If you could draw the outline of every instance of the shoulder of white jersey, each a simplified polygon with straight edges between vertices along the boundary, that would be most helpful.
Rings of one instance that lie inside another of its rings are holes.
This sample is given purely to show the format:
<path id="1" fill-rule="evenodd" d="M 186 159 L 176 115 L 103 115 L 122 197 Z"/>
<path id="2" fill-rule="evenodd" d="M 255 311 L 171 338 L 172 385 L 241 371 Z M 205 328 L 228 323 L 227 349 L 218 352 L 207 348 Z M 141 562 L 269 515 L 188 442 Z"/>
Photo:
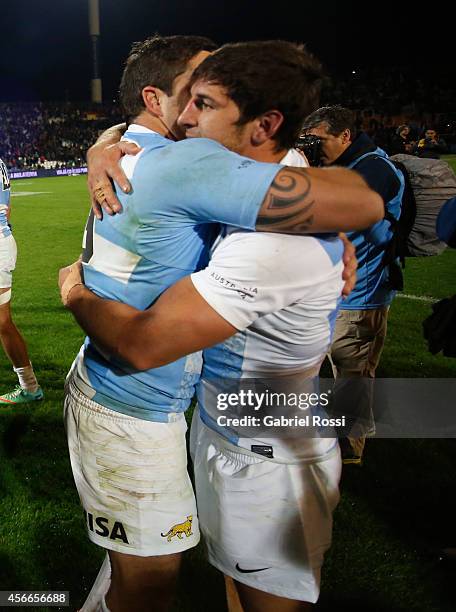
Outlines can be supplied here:
<path id="1" fill-rule="evenodd" d="M 342 265 L 343 245 L 342 241 L 337 237 L 298 236 L 289 234 L 235 231 L 230 233 L 222 240 L 213 253 L 213 263 L 220 261 L 231 266 L 254 266 L 259 275 L 270 274 L 276 278 L 282 276 L 288 276 L 290 273 L 305 286 L 324 280 Z"/>
<path id="2" fill-rule="evenodd" d="M 131 124 L 121 138 L 122 141 L 134 143 L 141 147 L 150 146 L 152 147 L 158 144 L 164 146 L 173 142 L 159 133 L 140 125 Z"/>
<path id="3" fill-rule="evenodd" d="M 294 148 L 289 150 L 285 156 L 281 159 L 280 164 L 293 167 L 309 167 L 310 165 L 307 159 L 303 153 Z"/>
<path id="4" fill-rule="evenodd" d="M 154 131 L 139 125 L 133 123 L 127 130 L 121 138 L 122 141 L 135 144 L 141 148 L 140 152 L 134 155 L 124 155 L 121 160 L 120 164 L 128 179 L 132 178 L 135 169 L 139 161 L 146 152 L 153 150 L 160 149 L 174 143 L 160 134 Z"/>

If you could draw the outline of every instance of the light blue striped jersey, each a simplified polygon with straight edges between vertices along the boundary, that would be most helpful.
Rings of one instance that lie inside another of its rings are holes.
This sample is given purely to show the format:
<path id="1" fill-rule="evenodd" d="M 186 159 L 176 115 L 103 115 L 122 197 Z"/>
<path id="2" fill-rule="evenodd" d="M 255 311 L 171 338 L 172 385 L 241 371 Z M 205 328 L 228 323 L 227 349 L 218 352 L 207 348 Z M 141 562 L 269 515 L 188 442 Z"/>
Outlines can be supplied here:
<path id="1" fill-rule="evenodd" d="M 5 237 L 10 235 L 11 231 L 8 223 L 7 212 L 10 205 L 10 181 L 6 166 L 0 158 L 0 237 Z"/>
<path id="2" fill-rule="evenodd" d="M 331 344 L 337 311 L 341 302 L 343 245 L 337 237 L 323 238 L 237 231 L 231 232 L 218 244 L 206 269 L 192 275 L 193 284 L 208 304 L 239 331 L 227 340 L 203 351 L 204 363 L 201 379 L 197 389 L 200 414 L 205 423 L 232 443 L 250 450 L 253 444 L 267 444 L 260 432 L 255 439 L 246 435 L 246 427 L 232 427 L 218 421 L 218 417 L 226 413 L 220 411 L 219 398 L 236 392 L 241 379 L 246 388 L 261 388 L 265 380 L 275 388 L 276 382 L 286 381 L 287 392 L 314 392 L 320 365 Z M 312 457 L 323 455 L 334 446 L 334 438 L 316 439 L 298 443 L 298 455 Z M 274 457 L 289 458 L 285 448 L 278 449 L 276 440 Z M 241 406 L 236 415 L 253 414 Z M 297 450 L 289 448 L 292 456 L 296 456 Z M 263 408 L 256 416 L 265 416 Z"/>
<path id="3" fill-rule="evenodd" d="M 140 309 L 147 309 L 163 291 L 183 277 L 207 265 L 209 250 L 220 223 L 254 230 L 258 211 L 269 187 L 282 165 L 261 163 L 236 155 L 217 143 L 207 139 L 192 139 L 175 143 L 141 126 L 132 125 L 124 136 L 126 140 L 134 141 L 144 149 L 136 156 L 126 156 L 121 163 L 133 186 L 129 195 L 118 192 L 124 211 L 116 216 L 104 216 L 102 222 L 89 217 L 84 244 L 84 272 L 86 285 L 100 296 L 122 301 Z M 87 339 L 75 363 L 76 373 L 75 382 L 82 392 L 104 406 L 123 413 L 148 420 L 166 421 L 173 417 L 169 414 L 185 410 L 190 403 L 201 368 L 201 354 L 193 354 L 166 366 L 143 372 L 136 372 L 126 365 L 105 356 Z"/>
<path id="4" fill-rule="evenodd" d="M 343 244 L 336 235 L 300 236 L 249 232 L 227 227 L 214 247 L 209 265 L 203 270 L 192 275 L 192 283 L 208 304 L 239 331 L 224 342 L 203 351 L 204 364 L 201 379 L 197 389 L 200 415 L 206 425 L 235 445 L 251 450 L 270 447 L 276 460 L 286 460 L 325 456 L 337 443 L 334 437 L 317 437 L 286 439 L 287 429 L 283 430 L 286 438 L 275 438 L 260 428 L 249 429 L 244 425 L 229 425 L 222 417 L 253 415 L 260 418 L 274 411 L 264 403 L 258 411 L 252 411 L 251 404 L 236 405 L 226 403 L 228 394 L 239 394 L 239 388 L 258 390 L 261 394 L 267 386 L 287 392 L 290 403 L 293 395 L 302 397 L 304 392 L 318 392 L 318 374 L 321 363 L 331 344 L 337 312 L 341 302 Z M 281 162 L 291 166 L 304 166 L 301 156 L 291 149 Z M 286 415 L 286 407 L 274 416 Z M 288 407 L 293 414 L 295 403 Z"/>

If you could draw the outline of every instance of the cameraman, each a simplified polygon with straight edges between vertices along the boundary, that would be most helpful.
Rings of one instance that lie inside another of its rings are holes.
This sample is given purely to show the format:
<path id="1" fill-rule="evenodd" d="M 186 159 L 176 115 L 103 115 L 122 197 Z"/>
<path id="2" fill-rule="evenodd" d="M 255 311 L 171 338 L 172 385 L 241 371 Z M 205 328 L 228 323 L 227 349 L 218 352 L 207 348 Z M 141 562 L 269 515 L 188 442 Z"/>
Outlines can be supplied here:
<path id="1" fill-rule="evenodd" d="M 351 232 L 348 236 L 354 244 L 358 261 L 357 282 L 350 296 L 344 301 L 338 314 L 330 356 L 335 377 L 339 379 L 336 385 L 339 401 L 337 410 L 343 410 L 350 426 L 349 437 L 340 439 L 343 462 L 361 464 L 366 435 L 373 435 L 375 431 L 372 409 L 372 385 L 386 337 L 388 310 L 396 292 L 389 284 L 389 269 L 383 265 L 384 252 L 393 235 L 390 222 L 386 218 L 363 231 Z M 404 187 L 404 177 L 388 159 L 387 154 L 374 143 L 365 132 L 356 133 L 354 113 L 347 108 L 337 105 L 319 108 L 307 117 L 303 126 L 303 147 L 311 164 L 327 166 L 334 165 L 352 168 L 359 172 L 371 187 L 381 195 L 385 204 L 386 213 L 398 220 Z M 346 396 L 350 401 L 344 402 Z"/>
<path id="2" fill-rule="evenodd" d="M 423 158 L 436 159 L 440 159 L 440 155 L 448 152 L 448 148 L 445 140 L 439 137 L 436 130 L 432 128 L 429 128 L 425 130 L 424 138 L 420 139 L 414 151 L 417 156 Z"/>

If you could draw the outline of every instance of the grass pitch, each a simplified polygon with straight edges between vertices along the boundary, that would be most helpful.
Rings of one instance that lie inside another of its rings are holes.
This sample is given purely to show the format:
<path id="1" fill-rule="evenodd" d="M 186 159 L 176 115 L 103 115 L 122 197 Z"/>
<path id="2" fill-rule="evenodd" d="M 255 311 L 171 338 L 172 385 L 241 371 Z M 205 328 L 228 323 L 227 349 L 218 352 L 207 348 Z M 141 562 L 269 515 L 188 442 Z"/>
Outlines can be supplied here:
<path id="1" fill-rule="evenodd" d="M 89 205 L 83 176 L 14 181 L 12 223 L 20 254 L 13 287 L 13 309 L 15 320 L 28 342 L 31 358 L 46 396 L 42 403 L 16 409 L 0 408 L 0 590 L 70 590 L 70 610 L 80 606 L 97 572 L 103 553 L 87 540 L 83 518 L 71 474 L 62 419 L 63 380 L 84 336 L 60 303 L 57 288 L 57 269 L 77 258 Z M 327 556 L 318 610 L 385 611 L 449 611 L 454 609 L 454 570 L 447 570 L 436 561 L 439 546 L 456 545 L 454 507 L 449 501 L 456 485 L 454 474 L 456 446 L 453 440 L 373 440 L 368 441 L 365 465 L 360 469 L 351 465 L 344 469 L 341 502 L 335 516 L 334 544 Z M 396 299 L 391 310 L 388 338 L 378 375 L 386 377 L 456 377 L 456 360 L 428 354 L 421 330 L 421 322 L 430 312 L 430 303 L 404 297 Z M 225 611 L 223 583 L 218 573 L 206 564 L 201 548 L 186 555 L 175 609 L 181 612 L 221 612 Z M 405 294 L 438 299 L 456 293 L 456 251 L 447 251 L 438 258 L 407 260 Z M 16 378 L 4 355 L 0 351 L 0 391 L 8 391 L 16 385 Z"/>

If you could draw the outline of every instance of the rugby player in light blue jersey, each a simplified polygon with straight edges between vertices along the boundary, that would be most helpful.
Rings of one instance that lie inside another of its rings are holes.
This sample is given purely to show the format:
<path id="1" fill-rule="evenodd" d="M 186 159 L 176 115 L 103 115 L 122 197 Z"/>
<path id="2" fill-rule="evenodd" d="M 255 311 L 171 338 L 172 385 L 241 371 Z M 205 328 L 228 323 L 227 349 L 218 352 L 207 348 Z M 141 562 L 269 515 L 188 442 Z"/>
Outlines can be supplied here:
<path id="1" fill-rule="evenodd" d="M 0 340 L 7 356 L 11 362 L 18 378 L 18 385 L 13 391 L 0 395 L 0 405 L 9 406 L 36 401 L 43 399 L 43 392 L 39 386 L 30 361 L 24 339 L 12 320 L 10 307 L 12 280 L 12 273 L 16 264 L 17 250 L 16 243 L 9 224 L 10 212 L 10 181 L 5 163 L 0 159 Z"/>
<path id="2" fill-rule="evenodd" d="M 273 87 L 268 69 L 272 64 L 285 83 L 297 76 L 290 112 L 295 111 L 289 128 L 273 97 L 277 96 L 287 105 L 282 82 L 275 81 L 276 92 L 264 100 L 255 87 L 251 110 L 243 109 L 244 121 L 240 121 L 239 108 L 227 94 L 216 100 L 200 92 L 191 103 L 217 120 L 209 132 L 196 135 L 216 137 L 231 148 L 270 163 L 260 163 L 234 155 L 225 148 L 205 138 L 172 144 L 155 134 L 151 136 L 136 119 L 125 137 L 141 143 L 143 151 L 137 157 L 126 157 L 121 164 L 134 185 L 130 196 L 121 195 L 124 213 L 87 228 L 84 271 L 86 284 L 102 297 L 114 298 L 144 311 L 169 284 L 204 266 L 207 255 L 207 222 L 218 222 L 247 229 L 297 229 L 288 209 L 310 228 L 309 217 L 315 210 L 314 197 L 334 211 L 334 203 L 353 205 L 353 201 L 376 205 L 368 188 L 354 176 L 299 171 L 279 165 L 296 136 L 306 108 L 315 103 L 319 73 L 317 64 L 304 50 L 282 42 L 282 46 L 243 48 L 243 60 L 232 56 L 233 48 L 227 47 L 221 57 L 228 71 L 246 70 L 248 53 L 254 53 L 262 66 L 261 93 Z M 181 411 L 188 406 L 194 384 L 199 378 L 199 356 L 182 357 L 196 340 L 185 320 L 177 315 L 170 342 L 168 321 L 163 336 L 156 339 L 158 359 L 155 370 L 138 371 L 114 354 L 123 347 L 106 343 L 102 333 L 107 323 L 92 311 L 93 334 L 73 366 L 66 405 L 69 441 L 74 473 L 86 512 L 90 538 L 109 549 L 113 570 L 113 583 L 106 599 L 108 605 L 125 610 L 127 590 L 135 594 L 136 610 L 155 591 L 139 582 L 148 572 L 160 570 L 160 556 L 169 558 L 168 573 L 172 562 L 171 554 L 190 546 L 197 527 L 194 509 L 184 511 L 184 503 L 193 503 L 182 493 L 186 479 Z M 289 236 L 285 261 L 298 261 L 300 240 L 311 243 L 307 265 L 300 273 L 298 283 L 292 288 L 276 284 L 281 270 L 271 270 L 269 297 L 260 305 L 263 312 L 298 298 L 302 278 L 314 268 L 311 285 L 321 284 L 322 293 L 316 301 L 325 301 L 318 314 L 321 336 L 315 335 L 314 353 L 305 359 L 314 370 L 329 342 L 332 316 L 341 290 L 340 245 L 337 239 L 322 240 Z M 200 299 L 190 300 L 205 317 L 204 333 L 200 337 L 201 319 L 195 329 L 199 349 L 221 338 L 213 326 L 215 312 Z M 263 249 L 277 251 L 277 236 L 239 233 L 240 239 L 261 238 Z M 143 98 L 153 117 L 158 113 L 156 88 L 144 87 Z M 316 220 L 317 229 L 336 229 L 339 220 L 329 221 L 326 209 Z M 256 244 L 238 252 L 247 267 L 250 256 L 254 273 Z M 224 338 L 236 332 L 236 327 L 218 315 L 216 323 L 222 322 Z M 63 289 L 63 301 L 80 294 L 75 284 Z M 302 371 L 302 356 L 296 344 L 296 354 L 288 361 Z M 109 319 L 110 333 L 118 338 L 118 319 Z M 324 518 L 323 540 L 326 546 L 330 512 Z M 139 346 L 133 323 L 131 340 L 134 353 Z M 332 443 L 323 453 L 332 452 L 331 461 L 339 462 Z M 173 444 L 166 433 L 179 425 Z M 232 291 L 242 301 L 243 286 Z M 149 345 L 138 351 L 150 359 Z M 304 597 L 316 597 L 314 579 L 309 594 Z M 349 197 L 339 190 L 345 185 L 350 193 Z M 131 382 L 128 401 L 125 390 Z M 263 62 L 266 49 L 271 57 Z M 259 208 L 265 219 L 258 221 Z M 274 138 L 281 128 L 282 139 Z M 346 218 L 340 225 L 352 225 Z M 292 156 L 283 161 L 296 163 Z M 182 307 L 188 296 L 184 290 Z M 165 343 L 168 353 L 161 353 Z M 234 234 L 234 250 L 238 237 Z"/>

